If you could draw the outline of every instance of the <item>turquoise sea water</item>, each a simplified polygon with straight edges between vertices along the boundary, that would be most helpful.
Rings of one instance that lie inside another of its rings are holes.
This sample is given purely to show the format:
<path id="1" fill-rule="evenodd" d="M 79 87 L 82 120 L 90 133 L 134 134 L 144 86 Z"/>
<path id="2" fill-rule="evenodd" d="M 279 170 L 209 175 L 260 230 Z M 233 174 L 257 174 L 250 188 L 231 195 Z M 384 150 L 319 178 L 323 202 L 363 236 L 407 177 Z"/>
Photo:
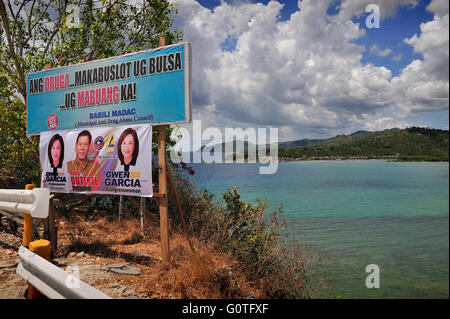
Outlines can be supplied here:
<path id="1" fill-rule="evenodd" d="M 288 226 L 284 233 L 285 237 L 309 244 L 330 257 L 331 264 L 322 269 L 328 279 L 322 297 L 332 298 L 339 296 L 346 298 L 449 298 L 449 163 L 400 163 L 377 160 L 361 161 L 309 161 L 280 163 L 276 175 L 258 175 L 259 164 L 191 164 L 196 172 L 194 179 L 200 188 L 209 188 L 211 192 L 219 195 L 232 185 L 237 187 L 243 199 L 251 201 L 256 198 L 267 199 L 272 207 L 282 202 Z M 380 289 L 368 289 L 365 285 L 366 274 L 365 269 L 368 264 L 377 264 L 380 269 Z"/>

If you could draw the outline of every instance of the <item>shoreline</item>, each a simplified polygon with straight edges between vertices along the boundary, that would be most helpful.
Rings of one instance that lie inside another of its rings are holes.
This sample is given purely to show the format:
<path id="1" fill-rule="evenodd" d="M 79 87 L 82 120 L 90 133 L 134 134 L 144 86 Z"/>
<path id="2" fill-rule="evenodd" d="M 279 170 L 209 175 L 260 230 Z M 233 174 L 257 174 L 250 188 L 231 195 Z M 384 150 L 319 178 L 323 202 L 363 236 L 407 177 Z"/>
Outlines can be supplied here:
<path id="1" fill-rule="evenodd" d="M 449 162 L 449 160 L 430 160 L 426 159 L 418 160 L 398 159 L 378 158 L 345 158 L 347 159 L 341 158 L 343 159 L 287 159 L 279 160 L 278 163 L 298 162 L 307 161 L 346 161 L 367 160 L 380 160 L 388 162 L 441 162 Z"/>
<path id="2" fill-rule="evenodd" d="M 450 162 L 447 160 L 425 160 L 427 159 L 419 160 L 396 159 L 378 158 L 349 158 L 345 159 L 280 159 L 282 160 L 273 159 L 269 161 L 262 162 L 258 161 L 252 162 L 248 162 L 248 159 L 236 159 L 231 162 L 225 162 L 224 158 L 222 162 L 213 162 L 207 164 L 266 164 L 270 162 L 279 163 L 302 162 L 325 161 L 382 161 L 396 163 L 400 163 L 407 162 L 416 163 L 425 162 L 432 163 L 443 162 L 441 163 Z M 190 163 L 193 164 L 205 164 L 205 161 L 200 163 Z"/>

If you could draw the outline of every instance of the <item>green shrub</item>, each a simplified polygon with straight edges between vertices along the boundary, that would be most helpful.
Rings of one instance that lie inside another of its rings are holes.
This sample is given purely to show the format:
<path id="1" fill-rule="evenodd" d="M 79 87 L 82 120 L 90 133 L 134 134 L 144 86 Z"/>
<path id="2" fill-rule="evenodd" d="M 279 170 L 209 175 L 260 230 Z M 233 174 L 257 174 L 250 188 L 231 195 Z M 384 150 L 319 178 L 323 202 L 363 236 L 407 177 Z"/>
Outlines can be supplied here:
<path id="1" fill-rule="evenodd" d="M 249 280 L 259 283 L 266 297 L 273 298 L 314 298 L 317 288 L 323 284 L 318 278 L 317 269 L 320 263 L 320 256 L 309 247 L 298 245 L 288 250 L 286 243 L 282 242 L 280 236 L 282 230 L 286 227 L 285 221 L 280 218 L 283 214 L 282 205 L 278 206 L 272 213 L 265 214 L 268 206 L 267 201 L 256 200 L 254 204 L 241 200 L 241 195 L 235 187 L 222 194 L 224 200 L 220 201 L 206 190 L 193 192 L 196 186 L 185 180 L 176 188 L 182 202 L 192 200 L 190 205 L 182 206 L 185 217 L 189 226 L 190 233 L 199 239 L 212 245 L 220 251 L 231 253 L 245 271 Z"/>

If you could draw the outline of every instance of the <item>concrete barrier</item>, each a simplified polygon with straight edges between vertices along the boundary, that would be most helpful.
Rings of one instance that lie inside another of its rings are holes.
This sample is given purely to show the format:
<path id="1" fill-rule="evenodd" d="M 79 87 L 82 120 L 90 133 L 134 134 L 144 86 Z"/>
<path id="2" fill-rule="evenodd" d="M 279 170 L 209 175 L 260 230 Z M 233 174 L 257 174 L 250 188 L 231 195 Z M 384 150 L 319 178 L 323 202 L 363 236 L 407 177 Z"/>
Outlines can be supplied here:
<path id="1" fill-rule="evenodd" d="M 0 208 L 6 211 L 15 213 L 21 216 L 28 214 L 35 218 L 47 218 L 49 213 L 49 207 L 50 191 L 46 188 L 35 188 L 31 190 L 0 189 Z"/>
<path id="2" fill-rule="evenodd" d="M 32 252 L 22 245 L 19 250 L 19 262 L 16 271 L 17 274 L 37 289 L 44 295 L 51 299 L 111 299 L 111 297 L 105 294 L 61 269 L 38 255 Z"/>

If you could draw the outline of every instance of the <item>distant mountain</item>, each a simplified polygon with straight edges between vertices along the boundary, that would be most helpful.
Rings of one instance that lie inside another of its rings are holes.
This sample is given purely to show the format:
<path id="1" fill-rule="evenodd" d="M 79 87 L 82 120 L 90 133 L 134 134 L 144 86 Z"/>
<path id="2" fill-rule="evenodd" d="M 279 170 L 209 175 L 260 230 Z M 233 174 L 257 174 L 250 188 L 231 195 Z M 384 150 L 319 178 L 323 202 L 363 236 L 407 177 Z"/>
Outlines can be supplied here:
<path id="1" fill-rule="evenodd" d="M 306 141 L 302 140 L 279 144 L 279 158 L 322 157 L 326 156 L 349 157 L 355 156 L 360 157 L 374 157 L 396 155 L 402 160 L 441 160 L 448 161 L 449 147 L 449 131 L 435 129 L 415 127 L 404 129 L 392 129 L 374 132 L 359 131 L 349 135 L 339 135 L 331 138 L 309 143 L 304 146 L 296 147 L 288 147 Z M 283 145 L 289 145 L 284 148 Z"/>
<path id="2" fill-rule="evenodd" d="M 375 132 L 359 131 L 348 135 L 339 135 L 326 139 L 303 139 L 294 141 L 284 142 L 280 142 L 278 145 L 279 148 L 292 148 L 306 146 L 312 144 L 321 143 L 329 145 L 336 145 L 344 143 L 351 141 L 355 141 L 364 138 L 380 133 L 379 132 Z M 236 150 L 236 140 L 228 142 L 214 145 L 214 151 L 219 152 L 224 152 L 227 145 L 230 149 L 232 145 L 234 151 L 237 153 L 246 152 L 249 145 L 253 146 L 255 144 L 244 141 L 243 149 Z M 200 150 L 203 150 L 207 145 L 203 145 Z"/>
<path id="3" fill-rule="evenodd" d="M 348 135 L 341 134 L 327 139 L 304 139 L 287 142 L 279 142 L 279 148 L 278 155 L 280 159 L 327 157 L 336 157 L 345 158 L 358 157 L 362 158 L 395 157 L 401 160 L 439 160 L 448 161 L 449 153 L 449 131 L 429 128 L 412 127 L 405 129 L 400 129 L 396 128 L 373 132 L 367 131 L 358 131 Z M 226 146 L 232 147 L 233 153 L 248 156 L 248 152 L 249 146 L 255 145 L 246 141 L 239 143 L 244 146 L 236 150 L 236 140 L 225 143 L 214 145 L 214 150 L 210 152 L 225 152 Z M 202 150 L 206 147 L 205 145 L 200 149 Z"/>
<path id="4" fill-rule="evenodd" d="M 305 139 L 288 142 L 283 142 L 279 143 L 279 148 L 288 148 L 306 146 L 306 145 L 315 144 L 319 143 L 323 145 L 339 145 L 341 144 L 359 140 L 370 137 L 389 131 L 394 130 L 399 130 L 397 129 L 388 129 L 390 130 L 372 132 L 366 131 L 358 131 L 353 133 L 349 135 L 344 135 L 344 134 L 329 138 L 325 139 Z"/>
<path id="5" fill-rule="evenodd" d="M 279 148 L 288 148 L 305 146 L 310 144 L 319 142 L 325 140 L 319 139 L 300 139 L 302 140 L 298 140 L 289 142 L 282 142 L 278 144 Z"/>
<path id="6" fill-rule="evenodd" d="M 252 148 L 255 144 L 252 143 L 247 141 L 238 141 L 241 143 L 237 143 L 235 139 L 234 141 L 224 142 L 220 144 L 217 144 L 213 146 L 213 151 L 211 152 L 224 152 L 227 148 L 232 150 L 237 153 L 245 152 L 248 150 L 249 144 Z M 207 145 L 203 145 L 201 148 L 202 152 L 206 146 Z"/>

